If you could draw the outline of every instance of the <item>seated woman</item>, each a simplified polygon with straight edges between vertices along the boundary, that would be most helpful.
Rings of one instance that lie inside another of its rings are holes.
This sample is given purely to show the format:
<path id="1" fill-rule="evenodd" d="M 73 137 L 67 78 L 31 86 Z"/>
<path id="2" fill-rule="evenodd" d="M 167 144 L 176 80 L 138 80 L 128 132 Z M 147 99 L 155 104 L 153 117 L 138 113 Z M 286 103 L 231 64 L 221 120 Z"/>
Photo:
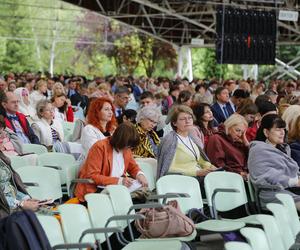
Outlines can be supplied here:
<path id="1" fill-rule="evenodd" d="M 208 156 L 211 160 L 212 164 L 219 168 L 224 168 L 224 170 L 237 173 L 241 175 L 246 179 L 248 174 L 247 165 L 247 159 L 249 144 L 245 134 L 248 126 L 247 122 L 244 117 L 238 114 L 233 114 L 224 122 L 224 126 L 220 126 L 218 133 L 214 134 L 209 137 L 208 142 L 206 148 L 206 152 Z"/>
<path id="2" fill-rule="evenodd" d="M 291 156 L 297 163 L 300 169 L 300 110 L 299 105 L 290 105 L 284 112 L 282 116 L 282 119 L 286 122 L 287 126 L 288 134 L 288 142 L 290 146 L 291 150 Z"/>
<path id="3" fill-rule="evenodd" d="M 59 93 L 61 94 L 55 94 L 51 99 L 52 105 L 54 106 L 54 110 L 55 114 L 54 113 L 55 118 L 61 122 L 65 121 L 72 122 L 74 121 L 74 114 L 72 108 L 71 102 L 70 101 L 64 93 Z"/>
<path id="4" fill-rule="evenodd" d="M 213 114 L 211 110 L 210 105 L 206 103 L 196 103 L 192 105 L 192 109 L 194 114 L 196 118 L 195 124 L 195 128 L 191 133 L 199 138 L 202 144 L 202 149 L 207 144 L 209 136 L 218 131 L 218 129 L 217 128 L 213 126 L 214 120 Z"/>
<path id="5" fill-rule="evenodd" d="M 0 151 L 0 180 L 1 178 L 0 187 L 0 193 L 1 197 L 0 204 L 0 219 L 5 217 L 18 210 L 25 209 L 35 211 L 39 208 L 39 201 L 31 199 L 31 198 L 27 193 L 24 185 L 21 180 L 19 176 L 11 167 L 9 159 Z"/>
<path id="6" fill-rule="evenodd" d="M 126 122 L 119 125 L 112 136 L 96 142 L 90 149 L 84 164 L 81 169 L 79 174 L 79 178 L 86 179 L 91 179 L 95 182 L 92 184 L 77 184 L 75 194 L 81 202 L 85 202 L 84 197 L 86 193 L 93 193 L 97 191 L 97 187 L 100 186 L 104 187 L 107 185 L 118 184 L 123 185 L 129 188 L 133 183 L 135 179 L 144 187 L 148 186 L 147 180 L 135 161 L 130 148 L 136 147 L 139 143 L 139 137 L 134 126 L 131 124 Z M 131 176 L 127 176 L 128 173 Z"/>
<path id="7" fill-rule="evenodd" d="M 36 111 L 30 103 L 29 95 L 29 91 L 25 88 L 23 87 L 19 87 L 21 88 L 17 88 L 14 92 L 16 95 L 19 101 L 19 112 L 24 114 L 29 122 L 31 124 L 34 120 L 38 119 L 37 114 L 36 116 Z"/>
<path id="8" fill-rule="evenodd" d="M 36 84 L 36 90 L 31 93 L 30 96 L 30 102 L 33 108 L 36 109 L 36 106 L 38 102 L 42 100 L 46 100 L 47 98 L 47 82 L 45 80 L 41 79 Z"/>
<path id="9" fill-rule="evenodd" d="M 116 128 L 117 124 L 114 114 L 114 108 L 112 103 L 109 99 L 105 98 L 97 98 L 90 103 L 88 110 L 86 121 L 87 125 L 83 128 L 81 138 L 81 142 L 83 149 L 83 154 L 86 155 L 91 147 L 99 140 L 105 139 L 105 137 L 111 135 Z"/>
<path id="10" fill-rule="evenodd" d="M 196 177 L 201 186 L 203 183 L 204 176 L 216 169 L 209 161 L 207 157 L 201 148 L 199 141 L 189 134 L 190 131 L 193 127 L 194 115 L 192 111 L 188 106 L 182 105 L 178 105 L 173 110 L 170 117 L 170 120 L 173 130 L 163 138 L 159 147 L 158 154 L 157 178 L 160 178 L 170 172 L 175 172 L 190 176 Z"/>
<path id="11" fill-rule="evenodd" d="M 278 193 L 288 193 L 293 197 L 298 211 L 300 211 L 300 191 L 299 168 L 297 163 L 290 156 L 290 147 L 284 143 L 286 123 L 276 114 L 269 114 L 262 118 L 260 127 L 257 133 L 256 140 L 251 142 L 250 146 L 248 162 L 248 167 L 250 175 L 250 179 L 256 189 L 261 189 L 259 196 L 261 204 L 264 208 L 267 203 L 274 202 L 279 202 L 275 196 Z"/>
<path id="12" fill-rule="evenodd" d="M 160 114 L 152 107 L 146 106 L 139 111 L 137 115 L 137 124 L 135 125 L 138 135 L 139 133 L 140 138 L 140 142 L 138 146 L 133 150 L 135 156 L 145 158 L 156 158 L 158 149 L 158 146 L 160 142 L 160 140 L 158 136 L 154 130 L 160 118 Z"/>
<path id="13" fill-rule="evenodd" d="M 37 105 L 37 114 L 40 120 L 35 122 L 31 125 L 33 130 L 38 137 L 41 143 L 47 147 L 51 147 L 58 141 L 63 141 L 64 137 L 63 128 L 61 123 L 56 119 L 54 119 L 54 108 L 50 101 L 46 100 L 42 100 L 44 101 L 40 101 Z"/>

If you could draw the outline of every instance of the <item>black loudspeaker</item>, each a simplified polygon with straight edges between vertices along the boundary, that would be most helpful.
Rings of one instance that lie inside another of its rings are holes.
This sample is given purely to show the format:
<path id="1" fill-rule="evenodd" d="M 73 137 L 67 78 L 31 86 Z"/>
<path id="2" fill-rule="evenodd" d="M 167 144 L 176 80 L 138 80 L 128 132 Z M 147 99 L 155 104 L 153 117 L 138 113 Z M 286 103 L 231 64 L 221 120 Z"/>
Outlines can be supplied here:
<path id="1" fill-rule="evenodd" d="M 276 20 L 276 15 L 275 11 L 261 11 L 241 9 L 219 6 L 217 9 L 217 20 L 216 29 L 217 33 L 216 42 L 216 52 L 217 62 L 221 64 L 275 64 L 276 38 L 277 25 Z"/>

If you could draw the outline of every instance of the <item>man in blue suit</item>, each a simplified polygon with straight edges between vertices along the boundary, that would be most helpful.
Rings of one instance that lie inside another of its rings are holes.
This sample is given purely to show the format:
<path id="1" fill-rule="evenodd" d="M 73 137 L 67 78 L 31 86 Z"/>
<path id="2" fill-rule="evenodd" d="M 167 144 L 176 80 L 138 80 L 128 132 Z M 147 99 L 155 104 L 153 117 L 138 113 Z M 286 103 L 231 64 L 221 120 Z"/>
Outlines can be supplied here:
<path id="1" fill-rule="evenodd" d="M 216 102 L 212 105 L 211 109 L 213 113 L 216 123 L 216 125 L 220 125 L 219 124 L 224 122 L 229 116 L 235 112 L 232 107 L 232 106 L 229 101 L 229 94 L 228 90 L 224 87 L 218 87 L 215 92 L 215 94 Z"/>

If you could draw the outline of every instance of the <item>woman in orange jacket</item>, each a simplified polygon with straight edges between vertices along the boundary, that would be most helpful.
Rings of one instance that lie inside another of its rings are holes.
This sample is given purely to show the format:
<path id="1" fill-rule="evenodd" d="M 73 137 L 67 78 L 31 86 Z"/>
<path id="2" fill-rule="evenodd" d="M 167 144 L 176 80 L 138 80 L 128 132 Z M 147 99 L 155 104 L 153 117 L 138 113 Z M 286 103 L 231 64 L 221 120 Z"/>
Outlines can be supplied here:
<path id="1" fill-rule="evenodd" d="M 92 179 L 94 183 L 92 184 L 77 184 L 75 192 L 76 197 L 82 202 L 85 201 L 84 196 L 88 193 L 93 193 L 97 191 L 97 188 L 105 187 L 107 185 L 117 184 L 124 185 L 129 188 L 133 183 L 135 179 L 144 187 L 148 186 L 148 183 L 143 173 L 135 161 L 132 154 L 131 149 L 135 147 L 139 144 L 139 137 L 133 125 L 126 123 L 122 123 L 114 132 L 113 136 L 97 142 L 90 149 L 84 164 L 81 169 L 79 174 L 79 178 L 88 179 Z"/>

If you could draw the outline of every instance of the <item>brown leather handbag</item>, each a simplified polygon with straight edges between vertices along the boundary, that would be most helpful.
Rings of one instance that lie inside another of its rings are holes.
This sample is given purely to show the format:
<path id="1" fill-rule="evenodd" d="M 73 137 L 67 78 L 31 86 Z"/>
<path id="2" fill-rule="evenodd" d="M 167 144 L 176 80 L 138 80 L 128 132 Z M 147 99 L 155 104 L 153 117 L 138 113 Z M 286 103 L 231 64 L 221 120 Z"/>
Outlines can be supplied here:
<path id="1" fill-rule="evenodd" d="M 176 200 L 170 202 L 162 208 L 148 208 L 142 209 L 138 212 L 146 217 L 142 220 L 136 220 L 135 225 L 138 231 L 142 234 L 141 238 L 156 238 L 179 237 L 187 236 L 192 234 L 195 228 L 193 221 L 186 216 L 181 212 Z"/>

